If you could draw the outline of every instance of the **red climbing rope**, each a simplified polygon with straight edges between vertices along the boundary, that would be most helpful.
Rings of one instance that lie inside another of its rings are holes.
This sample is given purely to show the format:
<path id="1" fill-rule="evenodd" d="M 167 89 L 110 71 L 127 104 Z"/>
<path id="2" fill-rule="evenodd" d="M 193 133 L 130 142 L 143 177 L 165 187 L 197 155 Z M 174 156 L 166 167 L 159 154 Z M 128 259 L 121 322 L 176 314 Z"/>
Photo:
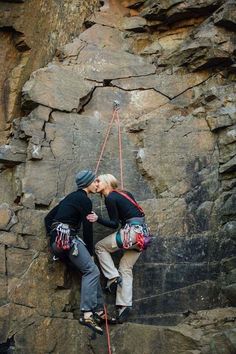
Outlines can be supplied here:
<path id="1" fill-rule="evenodd" d="M 114 121 L 116 112 L 114 108 L 113 113 L 111 120 L 107 129 L 107 130 L 103 144 L 101 150 L 100 156 L 99 156 L 95 170 L 95 174 L 97 174 L 98 169 L 104 152 L 105 148 L 110 132 L 113 122 Z"/>
<path id="2" fill-rule="evenodd" d="M 119 154 L 120 170 L 120 175 L 121 189 L 124 189 L 123 180 L 123 168 L 122 151 L 122 144 L 121 133 L 120 120 L 118 110 L 117 111 L 116 118 L 118 126 L 118 138 Z"/>
<path id="3" fill-rule="evenodd" d="M 108 349 L 108 353 L 111 354 L 112 354 L 111 347 L 110 337 L 109 330 L 108 322 L 107 313 L 107 309 L 105 304 L 104 307 L 105 319 L 106 329 L 107 339 Z"/>
<path id="4" fill-rule="evenodd" d="M 118 126 L 118 137 L 119 155 L 120 171 L 120 175 L 121 189 L 123 189 L 124 188 L 123 183 L 123 170 L 122 149 L 122 140 L 120 123 L 120 119 L 118 111 L 119 109 L 119 103 L 115 100 L 113 107 L 113 112 L 112 117 L 109 123 L 105 136 L 104 141 L 102 145 L 100 154 L 97 163 L 95 170 L 95 174 L 97 174 L 104 152 L 110 133 L 112 126 L 113 122 L 116 121 Z M 107 309 L 105 304 L 104 307 L 105 318 L 106 330 L 107 337 L 108 353 L 112 354 L 109 330 L 107 315 Z"/>
<path id="5" fill-rule="evenodd" d="M 116 101 L 114 101 L 112 118 L 111 119 L 108 126 L 105 136 L 104 142 L 103 142 L 101 150 L 97 163 L 95 170 L 95 174 L 97 174 L 104 152 L 110 133 L 113 122 L 116 121 L 118 128 L 118 137 L 119 155 L 120 173 L 120 177 L 121 189 L 125 188 L 124 187 L 123 178 L 123 169 L 122 150 L 122 141 L 121 130 L 119 112 L 119 103 Z"/>

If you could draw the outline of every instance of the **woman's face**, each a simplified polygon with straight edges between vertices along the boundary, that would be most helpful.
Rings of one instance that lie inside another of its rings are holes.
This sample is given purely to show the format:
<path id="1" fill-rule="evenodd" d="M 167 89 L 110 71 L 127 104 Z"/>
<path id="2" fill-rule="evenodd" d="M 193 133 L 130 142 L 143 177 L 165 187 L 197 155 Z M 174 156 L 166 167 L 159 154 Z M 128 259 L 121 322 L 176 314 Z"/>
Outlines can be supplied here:
<path id="1" fill-rule="evenodd" d="M 99 193 L 103 194 L 104 191 L 107 186 L 107 185 L 103 180 L 98 177 L 96 180 L 97 186 L 97 193 Z"/>

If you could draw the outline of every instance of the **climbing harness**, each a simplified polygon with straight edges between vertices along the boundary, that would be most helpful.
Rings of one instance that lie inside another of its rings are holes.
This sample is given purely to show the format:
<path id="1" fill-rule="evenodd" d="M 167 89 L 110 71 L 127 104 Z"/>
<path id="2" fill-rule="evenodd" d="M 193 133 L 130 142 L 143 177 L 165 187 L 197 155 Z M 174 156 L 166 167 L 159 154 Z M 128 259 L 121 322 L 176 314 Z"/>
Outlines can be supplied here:
<path id="1" fill-rule="evenodd" d="M 126 250 L 131 249 L 140 252 L 147 249 L 147 247 L 151 244 L 153 237 L 150 233 L 150 231 L 146 223 L 132 223 L 127 222 L 116 234 L 116 240 L 118 247 Z M 123 235 L 123 239 L 122 241 L 122 237 Z"/>
<path id="2" fill-rule="evenodd" d="M 138 251 L 142 251 L 146 249 L 151 243 L 153 237 L 150 233 L 150 229 L 144 221 L 144 211 L 142 207 L 133 199 L 125 193 L 119 190 L 112 190 L 121 195 L 127 199 L 138 208 L 141 213 L 143 214 L 143 218 L 135 218 L 128 220 L 124 227 L 120 230 L 117 234 L 117 242 L 121 248 L 126 249 L 135 249 Z M 122 231 L 123 235 L 123 243 L 121 239 L 120 231 Z M 143 219 L 142 221 L 141 223 L 141 219 Z"/>
<path id="3" fill-rule="evenodd" d="M 122 141 L 121 130 L 119 113 L 120 105 L 119 101 L 115 100 L 113 103 L 113 113 L 106 132 L 103 144 L 102 145 L 101 151 L 99 156 L 95 170 L 95 174 L 97 174 L 100 164 L 101 160 L 103 156 L 104 152 L 110 133 L 113 123 L 116 122 L 118 127 L 118 139 L 119 153 L 120 173 L 120 180 L 122 190 L 124 186 L 123 179 L 123 169 L 122 150 Z"/>
<path id="4" fill-rule="evenodd" d="M 69 225 L 64 223 L 60 223 L 55 227 L 57 234 L 55 241 L 57 248 L 63 250 L 63 251 L 67 251 L 71 249 L 72 245 L 73 247 L 73 251 L 72 255 L 75 256 L 77 256 L 79 251 L 78 243 L 78 239 L 79 240 L 84 243 L 82 239 L 80 239 L 77 235 L 73 236 L 71 234 L 71 229 Z"/>

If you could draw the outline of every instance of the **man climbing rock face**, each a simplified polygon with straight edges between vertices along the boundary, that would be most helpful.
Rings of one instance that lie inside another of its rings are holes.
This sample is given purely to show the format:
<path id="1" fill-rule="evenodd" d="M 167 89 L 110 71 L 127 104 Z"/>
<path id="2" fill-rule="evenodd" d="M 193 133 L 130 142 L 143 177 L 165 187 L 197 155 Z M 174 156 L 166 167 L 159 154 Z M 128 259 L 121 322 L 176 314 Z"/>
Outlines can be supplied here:
<path id="1" fill-rule="evenodd" d="M 93 253 L 93 229 L 92 224 L 85 218 L 92 210 L 92 203 L 88 196 L 89 193 L 96 193 L 96 188 L 95 175 L 92 171 L 84 170 L 76 174 L 75 178 L 78 189 L 68 195 L 53 209 L 49 212 L 45 218 L 45 224 L 47 232 L 50 236 L 50 244 L 53 254 L 63 260 L 71 262 L 83 275 L 81 285 L 81 300 L 80 304 L 81 314 L 80 323 L 90 328 L 98 334 L 103 334 L 103 330 L 98 324 L 98 319 L 100 324 L 104 319 L 104 305 L 100 281 L 100 273 L 98 268 L 92 259 Z M 81 224 L 83 225 L 83 240 L 78 235 Z"/>

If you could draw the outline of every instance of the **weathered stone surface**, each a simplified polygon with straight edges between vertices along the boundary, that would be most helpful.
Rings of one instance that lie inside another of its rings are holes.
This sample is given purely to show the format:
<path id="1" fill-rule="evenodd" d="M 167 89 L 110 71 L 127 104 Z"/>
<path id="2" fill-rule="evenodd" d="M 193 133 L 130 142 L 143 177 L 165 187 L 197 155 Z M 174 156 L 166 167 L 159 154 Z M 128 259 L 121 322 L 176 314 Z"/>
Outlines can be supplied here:
<path id="1" fill-rule="evenodd" d="M 12 232 L 0 232 L 0 244 L 8 246 L 18 247 L 21 248 L 27 248 L 26 242 L 24 240 L 21 236 L 16 234 Z"/>
<path id="2" fill-rule="evenodd" d="M 228 309 L 221 309 L 217 310 L 201 311 L 195 314 L 191 313 L 183 323 L 173 327 L 149 326 L 128 323 L 121 326 L 117 326 L 111 330 L 111 342 L 115 350 L 118 349 L 120 353 L 127 353 L 135 350 L 138 353 L 172 354 L 170 353 L 183 354 L 189 353 L 194 354 L 204 353 L 211 354 L 214 353 L 212 344 L 217 337 L 225 337 L 220 342 L 221 346 L 213 346 L 221 351 L 216 354 L 224 352 L 228 354 L 234 352 L 235 344 L 235 332 L 234 328 L 235 310 L 233 307 Z M 95 353 L 99 353 L 99 348 L 94 342 L 90 342 Z M 125 335 L 128 331 L 130 335 L 129 338 Z M 204 331 L 207 326 L 208 331 Z"/>
<path id="3" fill-rule="evenodd" d="M 20 97 L 20 92 L 25 82 L 33 71 L 47 64 L 52 58 L 57 47 L 66 43 L 81 32 L 85 18 L 91 15 L 98 4 L 98 0 L 93 0 L 88 3 L 82 0 L 79 1 L 53 2 L 45 6 L 44 2 L 37 0 L 31 0 L 27 1 L 17 1 L 16 3 L 0 2 L 0 23 L 1 51 L 0 62 L 3 69 L 0 76 L 1 84 L 0 94 L 1 96 L 0 103 L 0 126 L 1 132 L 8 129 L 7 125 L 16 115 L 19 116 L 21 106 Z M 1 135 L 1 144 L 5 143 L 6 138 Z"/>
<path id="4" fill-rule="evenodd" d="M 86 347 L 86 343 L 88 346 L 88 343 L 85 338 L 86 338 L 86 333 L 81 332 L 79 326 L 78 321 L 71 319 L 65 319 L 45 317 L 39 317 L 37 321 L 27 328 L 25 328 L 19 332 L 15 335 L 15 339 L 16 347 L 22 352 L 29 354 L 33 352 L 37 354 L 45 353 L 53 351 L 59 353 L 71 353 L 75 354 L 80 352 L 85 354 L 89 354 L 89 351 Z M 64 328 L 63 335 L 58 330 L 58 328 Z"/>
<path id="5" fill-rule="evenodd" d="M 223 288 L 223 292 L 228 299 L 229 299 L 230 303 L 234 306 L 236 302 L 236 283 L 232 283 L 234 284 L 231 284 Z"/>
<path id="6" fill-rule="evenodd" d="M 9 305 L 5 305 L 0 307 L 0 343 L 3 343 L 7 341 L 8 334 L 9 318 Z"/>
<path id="7" fill-rule="evenodd" d="M 236 193 L 230 195 L 226 201 L 225 202 L 222 209 L 222 215 L 225 216 L 232 216 L 236 214 Z"/>
<path id="8" fill-rule="evenodd" d="M 139 154 L 138 159 L 140 166 L 144 173 L 151 177 L 157 182 L 156 187 L 160 194 L 168 190 L 171 196 L 178 196 L 183 193 L 188 191 L 190 183 L 196 183 L 193 181 L 196 172 L 202 170 L 201 163 L 204 168 L 211 162 L 208 162 L 207 151 L 214 151 L 214 139 L 209 132 L 205 119 L 199 119 L 190 115 L 184 115 L 176 110 L 172 117 L 170 110 L 167 116 L 161 115 L 159 111 L 155 111 L 145 116 L 146 120 L 145 125 L 142 129 L 139 134 L 142 141 L 142 154 Z M 159 159 L 165 160 L 165 172 L 161 167 Z M 149 164 L 148 159 L 154 160 L 159 167 L 157 171 L 153 163 Z M 198 151 L 197 156 L 194 155 L 198 146 Z M 176 156 L 181 155 L 181 162 Z M 145 136 L 149 137 L 146 142 Z M 201 147 L 201 153 L 199 150 Z M 172 192 L 172 186 L 174 189 Z M 169 170 L 167 171 L 169 165 Z"/>
<path id="9" fill-rule="evenodd" d="M 214 10 L 221 5 L 221 1 L 217 0 L 212 0 L 201 2 L 195 0 L 191 0 L 184 4 L 182 0 L 175 0 L 165 1 L 161 0 L 157 2 L 155 0 L 151 0 L 146 5 L 144 2 L 144 6 L 142 10 L 141 15 L 142 16 L 149 19 L 157 19 L 163 21 L 165 21 L 169 23 L 177 21 L 182 20 L 191 16 L 193 17 L 202 15 L 203 14 L 208 14 Z"/>
<path id="10" fill-rule="evenodd" d="M 116 27 L 120 20 L 121 16 L 118 14 L 113 13 L 112 17 L 111 15 L 110 17 L 110 13 L 99 11 L 101 12 L 95 12 L 86 22 L 90 24 L 98 24 L 111 27 Z"/>
<path id="11" fill-rule="evenodd" d="M 35 254 L 35 252 L 31 250 L 26 250 L 14 248 L 8 248 L 6 254 L 7 252 L 7 268 L 8 276 L 10 277 L 14 277 L 18 278 L 18 277 L 22 276 L 29 267 L 33 260 L 33 258 Z"/>
<path id="12" fill-rule="evenodd" d="M 26 158 L 26 154 L 25 150 L 21 149 L 19 149 L 15 146 L 9 145 L 4 145 L 0 146 L 0 162 L 5 164 L 12 165 L 18 164 L 24 162 Z"/>
<path id="13" fill-rule="evenodd" d="M 142 31 L 145 31 L 144 27 L 147 23 L 147 22 L 144 18 L 136 16 L 133 17 L 129 18 L 124 18 L 120 25 L 120 28 L 123 30 Z"/>
<path id="14" fill-rule="evenodd" d="M 223 271 L 228 273 L 229 272 L 236 268 L 236 257 L 232 257 L 230 258 L 224 259 L 222 262 L 222 269 Z"/>
<path id="15" fill-rule="evenodd" d="M 9 230 L 13 225 L 17 223 L 17 218 L 14 212 L 7 203 L 4 203 L 0 205 L 0 230 Z"/>
<path id="16" fill-rule="evenodd" d="M 0 257 L 1 255 L 0 260 L 1 258 L 0 265 L 0 274 L 1 276 L 5 276 L 6 272 L 6 262 L 5 247 L 2 245 L 0 245 Z"/>
<path id="17" fill-rule="evenodd" d="M 17 232 L 21 234 L 30 235 L 35 235 L 39 236 L 40 235 L 44 235 L 45 231 L 43 223 L 43 218 L 45 214 L 45 212 L 40 210 L 32 210 L 25 208 L 21 210 L 17 212 L 17 214 L 19 222 L 14 226 L 12 230 Z"/>
<path id="18" fill-rule="evenodd" d="M 24 353 L 99 353 L 106 348 L 105 336 L 91 343 L 87 338 L 88 330 L 79 325 L 80 276 L 58 262 L 54 263 L 49 259 L 43 221 L 45 215 L 63 196 L 75 189 L 74 175 L 79 169 L 95 168 L 112 112 L 114 99 L 120 102 L 119 114 L 121 123 L 124 181 L 125 189 L 131 191 L 144 208 L 147 220 L 155 237 L 152 246 L 142 254 L 134 268 L 134 309 L 129 320 L 140 324 L 128 324 L 111 329 L 112 351 L 121 353 L 196 354 L 213 354 L 215 349 L 228 354 L 233 352 L 235 313 L 233 309 L 218 309 L 194 314 L 198 309 L 229 306 L 234 298 L 236 260 L 235 255 L 235 173 L 233 165 L 235 156 L 235 88 L 233 66 L 235 46 L 231 29 L 233 22 L 228 1 L 220 8 L 222 1 L 128 1 L 104 0 L 104 6 L 86 22 L 87 29 L 70 43 L 58 49 L 53 63 L 33 74 L 26 86 L 24 107 L 28 110 L 37 107 L 28 115 L 17 115 L 8 133 L 8 145 L 25 154 L 24 161 L 2 162 L 0 187 L 4 200 L 17 215 L 18 221 L 9 232 L 0 232 L 1 253 L 0 300 L 2 305 L 9 303 L 10 311 L 0 311 L 2 333 L 0 350 Z M 9 76 L 16 59 L 21 64 L 13 73 L 9 90 L 12 99 L 8 111 L 14 112 L 14 92 L 24 71 L 23 62 L 28 60 L 30 46 L 23 35 L 14 33 L 11 38 L 3 36 L 2 55 L 6 55 L 5 44 L 9 43 L 16 52 L 9 52 L 9 62 L 2 77 Z M 112 128 L 98 173 L 109 172 L 120 178 L 117 121 Z M 110 230 L 94 224 L 95 242 L 109 234 Z M 101 208 L 100 196 L 93 196 L 93 210 L 105 214 L 105 207 Z M 74 1 L 64 4 L 68 11 L 63 29 L 68 25 Z M 155 324 L 172 325 L 180 323 L 177 327 L 156 327 Z M 108 297 L 109 309 L 114 303 L 114 297 Z M 19 49 L 25 54 L 19 59 Z M 155 325 L 148 328 L 142 324 Z"/>
<path id="19" fill-rule="evenodd" d="M 23 86 L 23 100 L 25 105 L 29 104 L 31 101 L 42 104 L 51 108 L 68 111 L 77 110 L 80 108 L 82 103 L 86 102 L 87 98 L 91 93 L 94 85 L 83 79 L 83 78 L 77 71 L 67 67 L 55 65 L 51 65 L 44 69 L 40 69 L 34 73 L 29 81 Z"/>
<path id="20" fill-rule="evenodd" d="M 232 53 L 234 52 L 235 44 L 234 46 L 233 34 L 229 34 L 225 29 L 216 27 L 211 20 L 206 20 L 196 29 L 195 29 L 191 35 L 192 39 L 186 39 L 186 41 L 182 43 L 176 52 L 171 54 L 169 58 L 169 62 L 173 64 L 175 61 L 175 65 L 182 65 L 187 66 L 190 71 L 209 68 L 208 67 L 224 65 L 226 66 L 231 64 L 232 60 Z"/>
<path id="21" fill-rule="evenodd" d="M 120 109 L 119 114 L 122 126 L 129 127 L 131 122 L 139 118 L 144 114 L 151 112 L 159 107 L 164 106 L 169 101 L 167 97 L 151 89 L 147 90 L 135 90 L 128 92 L 118 88 L 111 88 L 105 87 L 96 89 L 93 95 L 93 100 L 89 102 L 86 106 L 86 114 L 82 114 L 85 118 L 88 114 L 92 117 L 99 118 L 106 117 L 106 120 L 110 121 L 112 117 L 113 102 L 116 100 L 120 103 Z M 132 125 L 130 129 L 132 131 Z M 106 102 L 106 105 L 103 103 Z M 123 131 L 123 135 L 125 134 Z"/>
<path id="22" fill-rule="evenodd" d="M 168 72 L 163 72 L 157 75 L 148 76 L 144 81 L 143 77 L 125 79 L 112 81 L 113 84 L 126 90 L 149 89 L 153 89 L 171 99 L 179 95 L 196 85 L 198 85 L 204 81 L 209 77 L 209 73 L 205 72 L 197 74 L 189 74 L 183 71 L 179 71 L 172 73 Z"/>
<path id="23" fill-rule="evenodd" d="M 220 167 L 220 173 L 222 173 L 236 171 L 236 156 L 234 156 L 234 157 Z"/>
<path id="24" fill-rule="evenodd" d="M 147 215 L 147 220 L 150 225 L 152 225 L 152 231 L 154 235 L 170 235 L 168 236 L 177 235 L 181 235 L 185 234 L 186 230 L 185 218 L 186 212 L 186 203 L 184 198 L 167 197 L 166 198 L 156 199 L 150 199 L 141 203 L 146 211 Z"/>
<path id="25" fill-rule="evenodd" d="M 236 339 L 236 336 L 235 329 L 231 329 L 233 330 L 229 330 L 222 332 L 224 333 L 216 334 L 214 335 L 211 341 L 210 346 L 211 346 L 210 353 L 213 354 L 220 354 L 224 349 L 224 353 L 232 353 L 235 351 L 236 347 L 235 343 Z"/>
<path id="26" fill-rule="evenodd" d="M 33 161 L 27 163 L 25 174 L 24 178 L 22 182 L 22 187 L 23 193 L 28 193 L 33 194 L 35 199 L 35 203 L 40 204 L 48 205 L 57 192 L 57 182 L 55 176 L 57 176 L 59 172 L 59 167 L 56 161 L 45 162 L 43 161 L 39 164 L 37 164 Z M 47 184 L 48 188 L 49 189 L 45 189 L 45 180 Z"/>
<path id="27" fill-rule="evenodd" d="M 138 56 L 128 53 L 121 51 L 117 52 L 99 48 L 90 44 L 88 46 L 81 50 L 77 60 L 77 63 L 79 67 L 79 71 L 88 79 L 102 82 L 106 80 L 136 76 L 147 75 L 155 73 L 155 69 L 154 65 L 150 64 L 144 59 Z"/>
<path id="28" fill-rule="evenodd" d="M 110 51 L 119 51 L 127 49 L 127 47 L 128 41 L 123 38 L 124 36 L 122 32 L 117 29 L 97 24 L 96 24 L 91 27 L 82 33 L 79 37 L 83 47 L 89 44 L 94 46 L 94 45 L 101 49 L 104 48 L 104 49 L 109 48 Z"/>
<path id="29" fill-rule="evenodd" d="M 14 170 L 10 169 L 6 169 L 0 173 L 0 188 L 1 202 L 4 203 L 11 204 L 15 197 L 14 189 L 13 174 Z"/>
<path id="30" fill-rule="evenodd" d="M 20 125 L 20 130 L 25 133 L 26 137 L 27 136 L 33 137 L 31 136 L 37 136 L 43 138 L 43 134 L 42 131 L 44 124 L 45 123 L 43 119 L 42 120 L 37 118 L 36 116 L 36 119 L 32 119 L 30 116 L 22 119 Z"/>
<path id="31" fill-rule="evenodd" d="M 223 233 L 230 237 L 230 238 L 235 239 L 236 237 L 236 221 L 231 221 L 233 222 L 229 222 L 224 225 L 223 229 Z"/>
<path id="32" fill-rule="evenodd" d="M 19 281 L 17 286 L 11 289 L 10 296 L 11 301 L 19 305 L 26 306 L 32 308 L 36 308 L 38 313 L 45 316 L 53 316 L 60 317 L 60 313 L 67 309 L 66 313 L 69 312 L 70 305 L 69 304 L 71 300 L 72 302 L 71 291 L 66 284 L 65 269 L 59 261 L 55 264 L 50 264 L 46 256 L 43 255 L 33 260 L 29 257 L 27 265 L 25 262 L 25 273 L 23 278 Z M 44 296 L 40 296 L 37 294 L 44 294 Z"/>
<path id="33" fill-rule="evenodd" d="M 230 0 L 228 1 L 226 1 L 226 2 L 222 7 L 218 9 L 214 15 L 214 23 L 217 25 L 225 27 L 231 30 L 232 30 L 236 31 L 236 20 L 235 16 L 236 6 L 234 1 Z"/>

